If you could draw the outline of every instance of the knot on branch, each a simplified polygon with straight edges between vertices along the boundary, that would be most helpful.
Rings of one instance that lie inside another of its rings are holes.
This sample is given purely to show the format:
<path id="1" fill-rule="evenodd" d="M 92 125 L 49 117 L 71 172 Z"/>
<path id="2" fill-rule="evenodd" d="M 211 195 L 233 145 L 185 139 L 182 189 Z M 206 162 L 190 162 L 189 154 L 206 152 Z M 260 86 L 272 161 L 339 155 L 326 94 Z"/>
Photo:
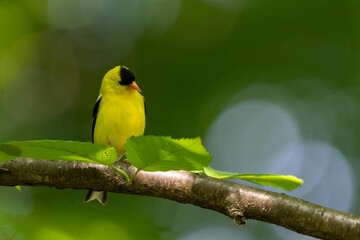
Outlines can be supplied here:
<path id="1" fill-rule="evenodd" d="M 229 211 L 229 215 L 234 221 L 236 223 L 239 225 L 243 225 L 245 224 L 247 219 L 246 218 L 244 215 L 244 211 L 238 206 L 233 206 L 231 207 L 230 207 L 228 211 Z"/>

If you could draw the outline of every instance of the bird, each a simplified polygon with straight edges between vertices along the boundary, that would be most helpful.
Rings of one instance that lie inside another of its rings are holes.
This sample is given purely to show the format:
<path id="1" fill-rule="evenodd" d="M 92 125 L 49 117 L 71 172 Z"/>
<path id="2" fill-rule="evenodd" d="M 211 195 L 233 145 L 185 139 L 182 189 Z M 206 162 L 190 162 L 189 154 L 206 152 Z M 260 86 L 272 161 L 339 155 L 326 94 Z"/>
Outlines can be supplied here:
<path id="1" fill-rule="evenodd" d="M 122 159 L 125 153 L 124 145 L 129 137 L 143 135 L 145 128 L 145 99 L 141 93 L 141 91 L 135 80 L 135 76 L 128 67 L 119 65 L 113 68 L 107 72 L 103 78 L 100 89 L 100 93 L 93 108 L 92 117 L 92 142 L 96 144 L 105 144 L 114 147 L 117 152 L 118 159 Z M 107 192 L 101 191 L 89 190 L 84 201 L 85 203 L 96 199 L 104 206 L 107 202 Z"/>

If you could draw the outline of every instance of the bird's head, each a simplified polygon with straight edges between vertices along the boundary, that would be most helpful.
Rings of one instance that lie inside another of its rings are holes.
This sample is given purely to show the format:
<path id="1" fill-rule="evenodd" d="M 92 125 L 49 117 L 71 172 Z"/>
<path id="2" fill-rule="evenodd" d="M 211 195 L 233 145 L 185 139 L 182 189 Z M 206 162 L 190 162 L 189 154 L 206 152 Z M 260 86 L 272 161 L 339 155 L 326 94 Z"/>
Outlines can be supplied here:
<path id="1" fill-rule="evenodd" d="M 138 85 L 136 84 L 134 75 L 127 67 L 123 66 L 117 66 L 107 72 L 104 77 L 102 83 L 100 91 L 101 94 L 113 93 L 117 93 L 119 94 L 124 93 L 128 91 L 137 91 L 141 92 L 141 91 Z"/>

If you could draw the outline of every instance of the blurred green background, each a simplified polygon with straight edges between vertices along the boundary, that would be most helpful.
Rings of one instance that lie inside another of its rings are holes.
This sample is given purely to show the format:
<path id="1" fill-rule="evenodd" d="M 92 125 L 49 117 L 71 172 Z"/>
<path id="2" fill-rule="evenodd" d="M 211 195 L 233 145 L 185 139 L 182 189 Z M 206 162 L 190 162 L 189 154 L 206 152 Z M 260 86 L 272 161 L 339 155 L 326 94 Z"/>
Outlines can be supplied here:
<path id="1" fill-rule="evenodd" d="M 356 1 L 321 1 L 179 0 L 135 0 L 129 1 L 107 0 L 47 0 L 0 0 L 0 140 L 57 139 L 91 141 L 91 113 L 103 75 L 111 68 L 120 64 L 131 67 L 147 100 L 147 121 L 146 134 L 167 135 L 174 137 L 202 137 L 207 148 L 214 156 L 213 166 L 218 169 L 239 172 L 294 174 L 306 180 L 303 187 L 288 194 L 344 211 L 360 214 L 358 183 L 360 143 L 360 3 Z M 20 193 L 13 188 L 0 187 L 0 239 L 50 239 L 54 240 L 97 239 L 311 239 L 276 226 L 250 220 L 245 227 L 238 227 L 229 219 L 217 213 L 189 205 L 182 205 L 167 200 L 110 193 L 108 205 L 104 207 L 95 202 L 82 204 L 86 191 L 62 190 L 38 187 L 32 188 L 24 187 Z"/>

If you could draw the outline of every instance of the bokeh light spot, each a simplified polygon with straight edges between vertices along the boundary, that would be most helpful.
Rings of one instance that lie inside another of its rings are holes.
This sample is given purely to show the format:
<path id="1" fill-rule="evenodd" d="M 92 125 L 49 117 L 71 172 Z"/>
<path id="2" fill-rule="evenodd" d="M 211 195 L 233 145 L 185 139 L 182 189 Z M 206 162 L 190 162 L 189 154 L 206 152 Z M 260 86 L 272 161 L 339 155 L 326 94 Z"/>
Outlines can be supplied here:
<path id="1" fill-rule="evenodd" d="M 226 164 L 228 170 L 238 169 L 242 172 L 266 172 L 274 163 L 268 159 L 272 159 L 281 151 L 295 142 L 299 141 L 300 136 L 295 121 L 285 110 L 273 103 L 262 101 L 247 101 L 235 105 L 227 109 L 214 121 L 207 134 L 205 139 L 205 143 L 214 156 L 214 165 L 224 166 Z"/>
<path id="2" fill-rule="evenodd" d="M 277 102 L 282 102 L 280 104 L 267 100 L 254 100 L 253 96 L 259 96 L 255 89 L 264 89 L 253 87 L 251 93 L 245 89 L 245 95 L 240 93 L 232 100 L 230 105 L 216 118 L 208 130 L 205 139 L 205 144 L 214 157 L 213 166 L 221 170 L 244 173 L 261 173 L 292 174 L 304 179 L 304 185 L 289 194 L 327 207 L 343 211 L 349 211 L 354 200 L 354 192 L 353 173 L 347 158 L 333 145 L 324 139 L 304 138 L 299 126 L 299 121 L 307 116 L 311 119 L 314 115 L 306 115 L 290 114 L 287 110 L 292 103 L 292 113 L 301 112 L 310 102 L 283 103 L 276 94 L 268 94 L 267 96 L 276 96 Z M 277 235 L 284 239 L 305 239 L 295 233 L 276 226 L 271 226 Z M 330 136 L 329 126 L 335 126 L 330 124 L 313 129 L 312 135 Z M 336 102 L 333 96 L 338 96 L 340 101 L 344 98 L 343 94 L 333 94 L 329 90 L 323 99 L 317 101 L 318 106 L 323 106 L 324 102 L 329 101 L 328 95 L 332 95 L 331 99 Z M 252 184 L 239 180 L 233 180 L 273 191 L 284 192 L 277 189 Z M 320 122 L 328 115 L 320 113 L 315 114 Z M 335 109 L 331 112 L 344 111 L 344 108 Z M 325 108 L 321 108 L 324 113 L 330 112 Z M 276 87 L 271 89 L 276 92 Z M 282 107 L 287 105 L 287 108 Z"/>

